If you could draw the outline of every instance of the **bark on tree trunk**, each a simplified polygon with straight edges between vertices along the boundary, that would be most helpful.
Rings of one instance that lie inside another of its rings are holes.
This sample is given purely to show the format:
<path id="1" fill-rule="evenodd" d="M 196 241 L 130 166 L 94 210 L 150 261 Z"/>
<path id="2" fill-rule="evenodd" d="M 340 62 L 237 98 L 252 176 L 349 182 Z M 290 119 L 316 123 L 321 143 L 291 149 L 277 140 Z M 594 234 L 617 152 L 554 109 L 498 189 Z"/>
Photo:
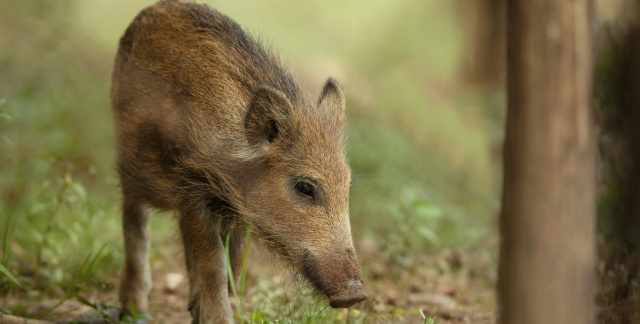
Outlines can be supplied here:
<path id="1" fill-rule="evenodd" d="M 590 19 L 593 6 L 589 0 L 513 0 L 508 3 L 508 106 L 504 169 L 502 213 L 500 221 L 501 235 L 501 252 L 499 270 L 499 297 L 501 322 L 507 324 L 594 323 L 595 197 L 595 145 L 592 121 L 592 44 Z"/>

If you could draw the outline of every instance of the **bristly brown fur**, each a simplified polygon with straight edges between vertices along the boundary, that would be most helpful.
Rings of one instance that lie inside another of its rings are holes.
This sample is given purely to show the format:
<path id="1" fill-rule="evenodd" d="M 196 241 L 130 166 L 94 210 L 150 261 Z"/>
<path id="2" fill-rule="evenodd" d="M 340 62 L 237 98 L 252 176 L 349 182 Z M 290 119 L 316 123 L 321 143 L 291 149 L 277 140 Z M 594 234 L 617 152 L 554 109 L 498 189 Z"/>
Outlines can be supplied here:
<path id="1" fill-rule="evenodd" d="M 348 211 L 350 172 L 343 147 L 345 94 L 335 80 L 328 80 L 317 103 L 313 105 L 302 95 L 291 76 L 275 57 L 243 31 L 237 23 L 205 5 L 174 0 L 160 2 L 142 11 L 134 20 L 121 38 L 113 75 L 112 98 L 119 143 L 118 168 L 126 204 L 123 220 L 127 257 L 122 281 L 132 287 L 121 287 L 121 301 L 125 306 L 134 303 L 144 311 L 150 285 L 148 259 L 148 227 L 145 206 L 178 211 L 191 287 L 190 307 L 195 321 L 222 322 L 231 318 L 227 294 L 227 282 L 223 240 L 231 232 L 231 263 L 235 267 L 241 257 L 244 236 L 242 228 L 248 226 L 274 251 L 305 274 L 312 284 L 330 298 L 333 306 L 343 307 L 366 298 L 351 238 Z M 313 183 L 314 197 L 308 197 L 297 191 L 296 186 L 300 181 Z"/>

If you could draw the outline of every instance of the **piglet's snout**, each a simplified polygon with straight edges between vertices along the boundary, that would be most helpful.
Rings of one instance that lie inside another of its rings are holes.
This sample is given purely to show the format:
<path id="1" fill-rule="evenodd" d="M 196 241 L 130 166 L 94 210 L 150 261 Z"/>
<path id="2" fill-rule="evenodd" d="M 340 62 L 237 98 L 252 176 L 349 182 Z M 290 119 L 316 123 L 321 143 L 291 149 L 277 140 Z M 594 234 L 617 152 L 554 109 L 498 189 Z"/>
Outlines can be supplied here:
<path id="1" fill-rule="evenodd" d="M 350 279 L 348 283 L 347 289 L 340 293 L 333 295 L 329 296 L 330 304 L 331 308 L 347 308 L 355 304 L 363 301 L 367 299 L 368 295 L 365 291 L 363 287 L 362 281 L 359 279 Z"/>

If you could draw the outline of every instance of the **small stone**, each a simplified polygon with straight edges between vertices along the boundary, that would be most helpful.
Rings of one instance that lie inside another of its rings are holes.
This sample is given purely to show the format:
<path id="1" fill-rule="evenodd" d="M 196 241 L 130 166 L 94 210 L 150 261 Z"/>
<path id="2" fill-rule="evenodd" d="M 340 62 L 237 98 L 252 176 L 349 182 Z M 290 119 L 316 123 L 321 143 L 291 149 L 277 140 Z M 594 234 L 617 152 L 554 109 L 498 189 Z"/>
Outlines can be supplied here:
<path id="1" fill-rule="evenodd" d="M 165 277 L 165 291 L 169 293 L 175 293 L 185 280 L 184 275 L 180 273 L 168 273 Z"/>
<path id="2" fill-rule="evenodd" d="M 414 293 L 410 294 L 408 300 L 410 304 L 427 304 L 436 305 L 442 307 L 446 309 L 455 309 L 455 303 L 452 297 L 446 295 L 435 293 Z"/>
<path id="3" fill-rule="evenodd" d="M 383 303 L 376 303 L 374 307 L 374 310 L 377 312 L 381 313 L 385 311 L 386 307 L 387 306 Z"/>

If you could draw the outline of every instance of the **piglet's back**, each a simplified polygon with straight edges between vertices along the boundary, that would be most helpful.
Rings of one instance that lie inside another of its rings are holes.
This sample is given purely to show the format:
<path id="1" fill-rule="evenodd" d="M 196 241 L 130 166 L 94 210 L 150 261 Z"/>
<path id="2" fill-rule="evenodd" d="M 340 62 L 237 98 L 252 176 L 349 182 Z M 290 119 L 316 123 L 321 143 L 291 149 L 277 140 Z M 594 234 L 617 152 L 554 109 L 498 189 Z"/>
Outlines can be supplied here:
<path id="1" fill-rule="evenodd" d="M 153 119 L 153 110 L 173 107 L 188 110 L 189 118 L 206 118 L 224 123 L 226 127 L 241 126 L 249 102 L 259 86 L 267 85 L 284 93 L 293 104 L 299 101 L 299 92 L 289 74 L 274 57 L 244 32 L 238 24 L 208 6 L 189 2 L 173 1 L 163 1 L 144 10 L 135 18 L 121 39 L 114 72 L 112 94 L 116 113 L 132 109 L 143 109 Z M 165 117 L 186 112 L 162 112 Z"/>

